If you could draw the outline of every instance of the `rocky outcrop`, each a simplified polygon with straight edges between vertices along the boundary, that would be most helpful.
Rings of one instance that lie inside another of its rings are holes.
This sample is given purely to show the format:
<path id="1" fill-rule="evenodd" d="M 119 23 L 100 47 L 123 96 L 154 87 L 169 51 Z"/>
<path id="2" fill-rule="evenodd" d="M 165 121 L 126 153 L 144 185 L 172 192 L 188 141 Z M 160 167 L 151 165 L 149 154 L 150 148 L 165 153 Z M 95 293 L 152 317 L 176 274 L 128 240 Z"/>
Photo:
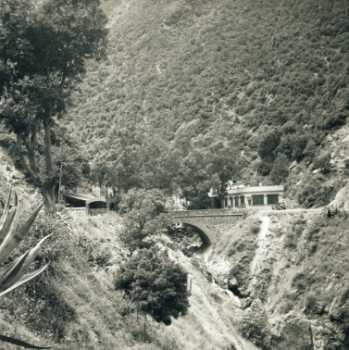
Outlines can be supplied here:
<path id="1" fill-rule="evenodd" d="M 344 209 L 348 203 L 349 187 L 345 186 L 338 194 L 335 201 L 330 205 L 338 205 L 338 214 L 328 217 L 326 210 L 300 210 L 280 212 L 265 212 L 260 215 L 261 225 L 258 233 L 252 237 L 245 228 L 255 219 L 249 216 L 245 222 L 231 229 L 240 231 L 224 250 L 213 247 L 210 264 L 219 266 L 218 261 L 228 263 L 232 266 L 227 288 L 235 290 L 235 296 L 239 297 L 243 314 L 238 320 L 240 332 L 263 350 L 345 350 L 349 348 L 349 261 L 347 253 L 349 246 L 349 217 Z M 242 250 L 232 248 L 244 245 Z M 250 243 L 254 236 L 254 244 Z M 211 266 L 212 272 L 216 270 Z"/>

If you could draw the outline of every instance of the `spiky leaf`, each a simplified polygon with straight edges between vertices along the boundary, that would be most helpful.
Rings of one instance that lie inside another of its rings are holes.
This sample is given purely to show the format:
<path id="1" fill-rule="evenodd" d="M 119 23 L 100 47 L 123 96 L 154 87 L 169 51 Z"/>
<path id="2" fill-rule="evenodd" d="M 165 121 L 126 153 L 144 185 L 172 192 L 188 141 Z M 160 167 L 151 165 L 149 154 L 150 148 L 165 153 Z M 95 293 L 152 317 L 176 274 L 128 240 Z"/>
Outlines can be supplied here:
<path id="1" fill-rule="evenodd" d="M 6 290 L 6 289 L 10 287 L 11 283 L 14 283 L 15 279 L 19 276 L 29 252 L 30 251 L 28 251 L 15 260 L 1 278 L 0 281 L 0 291 Z"/>
<path id="2" fill-rule="evenodd" d="M 29 266 L 34 260 L 37 255 L 39 250 L 44 242 L 50 237 L 51 237 L 51 234 L 50 234 L 41 239 L 32 249 L 30 249 L 29 253 L 25 261 L 23 268 L 25 268 Z"/>
<path id="3" fill-rule="evenodd" d="M 6 336 L 4 335 L 0 335 L 0 341 L 13 344 L 24 348 L 31 349 L 52 349 L 49 347 L 42 347 L 33 345 L 26 342 L 13 337 Z"/>
<path id="4" fill-rule="evenodd" d="M 0 245 L 10 230 L 16 212 L 18 200 L 17 199 L 17 195 L 15 192 L 15 203 L 14 207 L 11 211 L 10 208 L 10 203 L 12 195 L 12 187 L 9 192 L 9 193 L 5 206 L 1 219 L 0 224 Z"/>
<path id="5" fill-rule="evenodd" d="M 5 295 L 13 290 L 18 287 L 33 279 L 46 270 L 49 265 L 50 264 L 47 264 L 45 265 L 39 269 L 31 273 L 29 273 L 23 276 L 22 277 L 20 280 L 13 284 L 7 289 L 1 292 L 0 293 L 0 297 L 4 296 Z"/>
<path id="6" fill-rule="evenodd" d="M 6 236 L 7 236 L 10 231 L 15 217 L 16 211 L 17 208 L 15 207 L 13 208 L 5 214 L 4 221 L 3 221 L 1 226 L 0 227 L 0 245 L 4 240 Z"/>
<path id="7" fill-rule="evenodd" d="M 4 262 L 12 251 L 21 241 L 27 233 L 36 218 L 42 207 L 42 204 L 40 204 L 29 217 L 25 223 L 15 230 L 10 230 L 2 243 L 0 247 L 0 263 Z"/>
<path id="8" fill-rule="evenodd" d="M 19 258 L 16 261 L 14 265 L 8 271 L 0 281 L 0 290 L 6 289 L 10 287 L 10 285 L 16 283 L 23 276 L 26 269 L 34 260 L 38 252 L 42 245 L 50 236 L 50 234 L 41 239 L 36 245 L 36 246 L 29 250 Z"/>

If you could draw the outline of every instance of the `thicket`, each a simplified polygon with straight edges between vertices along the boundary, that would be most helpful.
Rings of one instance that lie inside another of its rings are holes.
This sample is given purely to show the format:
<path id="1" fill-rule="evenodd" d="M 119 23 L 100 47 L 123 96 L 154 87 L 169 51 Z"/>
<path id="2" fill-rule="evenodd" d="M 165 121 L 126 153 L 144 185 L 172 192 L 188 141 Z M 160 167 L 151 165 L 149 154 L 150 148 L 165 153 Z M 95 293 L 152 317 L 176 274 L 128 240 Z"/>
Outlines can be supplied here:
<path id="1" fill-rule="evenodd" d="M 161 191 L 155 189 L 151 190 L 133 189 L 123 195 L 119 207 L 119 211 L 123 214 L 124 224 L 125 228 L 121 236 L 121 240 L 130 251 L 133 251 L 142 248 L 148 248 L 152 246 L 154 242 L 153 238 L 157 235 L 166 234 L 168 231 L 169 222 L 163 214 L 165 209 L 165 196 Z"/>
<path id="2" fill-rule="evenodd" d="M 124 291 L 134 306 L 136 312 L 151 316 L 158 322 L 162 322 L 167 325 L 171 324 L 171 317 L 178 317 L 185 314 L 189 306 L 187 287 L 187 275 L 180 266 L 174 263 L 167 257 L 165 253 L 159 253 L 158 248 L 154 247 L 149 249 L 139 249 L 126 263 L 121 266 L 115 281 L 115 288 Z"/>
<path id="3" fill-rule="evenodd" d="M 187 287 L 187 273 L 177 264 L 173 262 L 157 244 L 153 237 L 169 232 L 170 223 L 166 217 L 162 215 L 165 208 L 165 197 L 161 191 L 156 189 L 150 190 L 144 190 L 132 189 L 123 195 L 120 202 L 119 210 L 123 214 L 125 230 L 121 236 L 121 239 L 130 253 L 130 257 L 121 265 L 114 282 L 116 290 L 123 290 L 131 304 L 131 310 L 138 314 L 149 315 L 159 322 L 163 322 L 167 325 L 171 323 L 171 317 L 177 318 L 180 314 L 185 314 L 189 305 Z"/>
<path id="4" fill-rule="evenodd" d="M 286 170 L 277 174 L 275 162 L 283 159 L 283 166 L 294 161 L 312 160 L 319 150 L 321 141 L 325 135 L 345 124 L 348 114 L 349 17 L 347 13 L 348 4 L 345 0 L 323 1 L 316 0 L 302 1 L 260 1 L 257 5 L 253 0 L 210 2 L 164 2 L 156 6 L 144 0 L 130 3 L 129 11 L 122 14 L 120 22 L 114 22 L 110 32 L 107 51 L 112 59 L 100 65 L 91 64 L 87 77 L 73 97 L 75 107 L 69 110 L 69 116 L 77 126 L 75 130 L 79 138 L 88 144 L 88 150 L 99 160 L 107 160 L 114 164 L 118 185 L 126 189 L 136 186 L 148 188 L 159 187 L 172 190 L 181 187 L 194 208 L 208 206 L 206 191 L 212 184 L 217 187 L 229 177 L 251 179 L 250 167 L 258 152 L 260 156 L 259 173 L 265 176 L 273 171 L 278 181 L 286 182 L 288 176 Z"/>
<path id="5" fill-rule="evenodd" d="M 335 195 L 335 189 L 331 186 L 324 184 L 324 179 L 321 177 L 313 177 L 310 182 L 305 185 L 299 193 L 297 198 L 299 203 L 303 205 L 306 209 L 314 206 L 321 206 L 326 205 L 334 199 Z"/>

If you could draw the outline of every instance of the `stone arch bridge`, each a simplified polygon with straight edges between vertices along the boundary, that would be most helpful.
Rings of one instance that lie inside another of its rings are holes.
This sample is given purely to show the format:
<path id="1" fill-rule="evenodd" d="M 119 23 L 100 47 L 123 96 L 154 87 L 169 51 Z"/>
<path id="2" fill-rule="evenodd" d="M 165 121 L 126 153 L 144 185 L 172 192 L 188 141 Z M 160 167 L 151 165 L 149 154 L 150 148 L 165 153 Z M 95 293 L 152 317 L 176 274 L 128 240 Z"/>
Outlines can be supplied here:
<path id="1" fill-rule="evenodd" d="M 221 234 L 218 227 L 222 225 L 228 226 L 233 225 L 240 219 L 247 215 L 246 211 L 241 210 L 223 209 L 207 209 L 203 210 L 191 210 L 169 211 L 168 214 L 174 224 L 180 224 L 194 227 L 198 231 L 205 246 L 213 244 L 218 240 L 218 236 Z"/>

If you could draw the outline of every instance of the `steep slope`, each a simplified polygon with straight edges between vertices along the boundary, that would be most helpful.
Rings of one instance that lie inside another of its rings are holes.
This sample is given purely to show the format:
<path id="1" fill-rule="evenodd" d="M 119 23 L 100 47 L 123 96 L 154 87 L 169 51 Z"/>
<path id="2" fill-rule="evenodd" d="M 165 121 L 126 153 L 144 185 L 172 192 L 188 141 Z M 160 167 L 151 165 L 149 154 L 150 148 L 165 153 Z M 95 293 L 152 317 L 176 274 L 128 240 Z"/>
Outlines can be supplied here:
<path id="1" fill-rule="evenodd" d="M 349 28 L 347 1 L 337 0 L 331 2 L 314 0 L 305 1 L 196 1 L 176 0 L 140 1 L 107 1 L 105 5 L 109 16 L 109 41 L 106 61 L 91 65 L 86 76 L 75 95 L 67 119 L 86 148 L 89 158 L 97 161 L 106 159 L 116 166 L 115 172 L 133 180 L 133 185 L 168 187 L 178 182 L 184 188 L 195 175 L 201 183 L 206 178 L 226 171 L 223 164 L 239 164 L 239 171 L 229 170 L 231 176 L 240 177 L 249 182 L 257 182 L 262 179 L 259 174 L 266 175 L 270 173 L 273 181 L 285 181 L 288 175 L 278 171 L 280 160 L 286 158 L 286 167 L 291 166 L 289 180 L 290 196 L 297 199 L 305 189 L 305 183 L 298 187 L 297 182 L 306 175 L 309 180 L 321 184 L 330 178 L 327 190 L 330 198 L 340 186 L 340 176 L 333 167 L 323 176 L 318 169 L 322 162 L 311 162 L 327 153 L 329 144 L 336 151 L 335 141 L 325 137 L 345 124 L 348 113 L 348 52 Z M 262 159 L 258 159 L 257 152 L 264 137 L 276 131 L 280 138 L 275 146 L 260 153 Z M 117 181 L 119 185 L 124 185 L 120 175 Z M 215 162 L 215 155 L 224 162 Z M 338 162 L 334 153 L 332 162 Z M 205 169 L 210 160 L 212 167 Z M 278 166 L 273 171 L 274 161 Z"/>
<path id="2" fill-rule="evenodd" d="M 178 251 L 170 250 L 171 257 L 190 273 L 192 284 L 189 314 L 174 321 L 171 326 L 164 326 L 149 320 L 144 331 L 143 320 L 138 321 L 135 314 L 127 313 L 130 307 L 123 298 L 121 293 L 115 291 L 113 287 L 114 274 L 126 256 L 119 239 L 119 234 L 122 230 L 122 221 L 118 214 L 88 217 L 84 213 L 64 211 L 57 219 L 40 217 L 32 232 L 27 244 L 48 232 L 54 233 L 51 240 L 41 253 L 37 262 L 51 260 L 49 271 L 25 287 L 17 290 L 3 299 L 3 317 L 1 321 L 1 333 L 19 337 L 36 344 L 49 344 L 61 349 L 104 349 L 145 349 L 201 349 L 208 350 L 214 349 L 258 350 L 253 344 L 241 337 L 235 327 L 235 315 L 240 312 L 239 305 L 231 294 L 209 280 L 205 274 L 205 269 Z M 2 349 L 11 350 L 11 346 L 2 345 Z M 159 241 L 166 242 L 165 238 Z"/>
<path id="3" fill-rule="evenodd" d="M 115 349 L 115 344 L 121 349 L 182 349 L 253 350 L 262 349 L 283 350 L 289 348 L 301 350 L 320 344 L 320 349 L 343 350 L 349 347 L 348 333 L 349 323 L 348 285 L 349 281 L 348 238 L 347 185 L 338 194 L 333 204 L 340 209 L 334 217 L 327 217 L 326 210 L 293 210 L 252 213 L 233 226 L 222 225 L 215 228 L 221 232 L 221 239 L 206 252 L 192 257 L 184 256 L 167 237 L 159 237 L 159 247 L 169 247 L 170 257 L 180 263 L 189 274 L 191 282 L 190 308 L 187 315 L 176 320 L 168 327 L 149 320 L 144 334 L 144 324 L 136 319 L 135 315 L 128 312 L 130 307 L 120 293 L 113 289 L 114 274 L 126 254 L 118 237 L 123 229 L 122 218 L 115 214 L 89 217 L 78 211 L 64 211 L 55 219 L 41 215 L 26 241 L 20 248 L 18 253 L 47 233 L 53 233 L 50 241 L 38 257 L 37 264 L 51 260 L 50 270 L 26 286 L 15 291 L 2 299 L 2 316 L 0 326 L 2 334 L 17 336 L 37 344 L 50 344 L 62 349 Z M 24 198 L 33 198 L 34 193 L 16 174 L 17 185 Z M 11 164 L 0 169 L 1 177 L 7 176 L 14 171 Z M 2 349 L 10 350 L 11 346 L 2 345 Z"/>
<path id="4" fill-rule="evenodd" d="M 349 310 L 348 297 L 348 261 L 347 251 L 349 243 L 348 238 L 348 212 L 344 210 L 348 200 L 343 200 L 344 188 L 335 203 L 341 208 L 336 216 L 328 218 L 325 210 L 299 210 L 280 212 L 261 212 L 255 217 L 248 217 L 242 227 L 236 226 L 230 230 L 231 243 L 227 244 L 227 233 L 213 250 L 211 256 L 212 272 L 224 261 L 226 268 L 221 270 L 226 279 L 220 279 L 221 283 L 232 290 L 240 297 L 244 312 L 238 323 L 239 331 L 261 348 L 277 350 L 288 349 L 348 349 Z M 260 226 L 258 231 L 256 223 L 259 218 Z"/>

